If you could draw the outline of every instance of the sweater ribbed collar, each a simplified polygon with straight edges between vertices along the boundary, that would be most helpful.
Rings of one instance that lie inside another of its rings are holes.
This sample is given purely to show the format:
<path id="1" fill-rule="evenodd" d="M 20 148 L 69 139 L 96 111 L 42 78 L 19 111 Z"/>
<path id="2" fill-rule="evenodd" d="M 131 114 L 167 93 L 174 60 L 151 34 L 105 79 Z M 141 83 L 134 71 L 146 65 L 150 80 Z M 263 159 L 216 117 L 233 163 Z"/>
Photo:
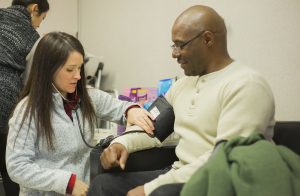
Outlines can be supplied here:
<path id="1" fill-rule="evenodd" d="M 31 18 L 30 14 L 27 9 L 26 7 L 19 5 L 13 5 L 9 7 L 8 6 L 7 10 L 10 13 L 20 17 L 24 17 L 28 19 L 31 23 Z"/>

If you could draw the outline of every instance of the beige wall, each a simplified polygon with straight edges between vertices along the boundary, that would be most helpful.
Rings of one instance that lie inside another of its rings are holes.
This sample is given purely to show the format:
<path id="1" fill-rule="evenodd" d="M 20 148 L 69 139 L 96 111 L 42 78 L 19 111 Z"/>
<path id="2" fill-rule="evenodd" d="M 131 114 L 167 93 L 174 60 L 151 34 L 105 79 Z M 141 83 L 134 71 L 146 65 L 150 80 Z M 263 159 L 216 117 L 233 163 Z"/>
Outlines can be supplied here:
<path id="1" fill-rule="evenodd" d="M 77 0 L 48 0 L 50 7 L 50 9 L 48 13 L 46 18 L 41 25 L 37 30 L 42 35 L 48 32 L 53 31 L 64 31 L 71 34 L 75 36 L 77 34 L 78 28 L 78 6 L 77 8 L 78 3 Z M 11 5 L 12 0 L 0 0 L 0 7 L 7 7 Z"/>
<path id="2" fill-rule="evenodd" d="M 7 7 L 11 4 L 12 1 L 10 0 L 0 0 L 0 8 Z"/>
<path id="3" fill-rule="evenodd" d="M 171 27 L 178 14 L 191 5 L 202 3 L 213 7 L 223 16 L 227 24 L 228 32 L 229 51 L 232 57 L 242 61 L 262 73 L 269 82 L 274 92 L 276 103 L 276 119 L 281 120 L 300 120 L 300 54 L 300 1 L 296 0 L 254 0 L 250 1 L 242 0 L 205 0 L 201 1 L 191 0 L 49 0 L 51 8 L 49 15 L 39 30 L 41 34 L 54 30 L 65 31 L 74 35 L 79 28 L 79 36 L 87 51 L 98 56 L 103 56 L 104 65 L 104 88 L 121 90 L 125 87 L 140 86 L 156 86 L 160 79 L 182 75 L 182 71 L 176 62 L 171 57 Z M 10 4 L 11 0 L 0 0 L 0 7 L 5 7 Z M 79 1 L 79 7 L 77 7 L 77 1 Z"/>
<path id="4" fill-rule="evenodd" d="M 84 44 L 87 51 L 99 56 L 103 56 L 105 80 L 104 85 L 105 89 L 115 88 L 121 91 L 124 87 L 141 86 L 156 86 L 159 79 L 182 75 L 182 71 L 176 62 L 171 57 L 171 27 L 176 16 L 189 6 L 201 3 L 212 6 L 224 17 L 228 27 L 228 37 L 229 51 L 232 57 L 242 61 L 262 73 L 270 84 L 274 92 L 276 103 L 276 119 L 281 120 L 300 120 L 300 43 L 300 0 L 287 0 L 283 1 L 275 0 L 208 0 L 204 1 L 186 0 L 108 0 L 79 0 L 80 15 L 79 20 L 79 36 Z"/>

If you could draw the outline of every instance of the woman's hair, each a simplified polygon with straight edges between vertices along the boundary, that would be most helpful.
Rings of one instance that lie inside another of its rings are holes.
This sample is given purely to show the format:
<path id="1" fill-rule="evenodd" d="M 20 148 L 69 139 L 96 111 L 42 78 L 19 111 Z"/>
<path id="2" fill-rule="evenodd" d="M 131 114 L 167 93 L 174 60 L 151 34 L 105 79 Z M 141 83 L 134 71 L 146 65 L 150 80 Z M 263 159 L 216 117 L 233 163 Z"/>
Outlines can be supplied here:
<path id="1" fill-rule="evenodd" d="M 54 150 L 52 136 L 53 138 L 53 128 L 51 124 L 51 114 L 54 110 L 53 93 L 53 88 L 52 83 L 54 79 L 54 75 L 67 61 L 71 52 L 78 52 L 84 57 L 84 50 L 79 40 L 69 34 L 61 32 L 52 32 L 45 35 L 38 44 L 33 59 L 32 66 L 28 80 L 21 94 L 21 100 L 28 95 L 28 101 L 21 125 L 22 126 L 29 113 L 30 122 L 32 117 L 35 119 L 38 135 L 46 138 L 48 146 Z M 77 94 L 80 98 L 79 104 L 83 117 L 88 123 L 93 134 L 94 125 L 96 121 L 96 115 L 86 88 L 86 81 L 85 77 L 84 66 L 81 66 L 81 73 L 80 71 L 81 78 L 77 84 Z"/>
<path id="2" fill-rule="evenodd" d="M 48 11 L 49 9 L 49 4 L 47 0 L 13 0 L 12 3 L 12 5 L 20 5 L 26 7 L 31 4 L 37 4 L 38 8 L 38 13 L 39 15 L 43 13 Z"/>

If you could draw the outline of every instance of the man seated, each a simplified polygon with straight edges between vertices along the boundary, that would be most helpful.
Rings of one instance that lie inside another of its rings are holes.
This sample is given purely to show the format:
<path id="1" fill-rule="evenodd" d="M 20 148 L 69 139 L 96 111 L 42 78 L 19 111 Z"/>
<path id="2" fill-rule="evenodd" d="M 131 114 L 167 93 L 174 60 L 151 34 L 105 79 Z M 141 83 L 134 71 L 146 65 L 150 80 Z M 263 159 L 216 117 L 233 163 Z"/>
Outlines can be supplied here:
<path id="1" fill-rule="evenodd" d="M 269 86 L 262 76 L 229 56 L 227 49 L 227 32 L 224 20 L 216 11 L 209 7 L 201 5 L 197 5 L 189 8 L 179 15 L 172 28 L 172 39 L 174 43 L 173 47 L 172 56 L 177 59 L 186 76 L 177 81 L 168 91 L 166 98 L 173 107 L 175 115 L 174 131 L 180 138 L 175 151 L 179 161 L 174 162 L 170 170 L 163 170 L 142 172 L 120 173 L 108 173 L 97 176 L 90 186 L 89 195 L 148 195 L 154 190 L 162 185 L 187 182 L 196 170 L 206 163 L 211 154 L 216 143 L 222 140 L 228 140 L 236 136 L 248 136 L 252 133 L 260 131 L 269 141 L 273 135 L 274 117 L 274 101 L 272 92 Z M 142 133 L 132 133 L 117 138 L 112 143 L 101 155 L 101 162 L 104 168 L 120 167 L 124 169 L 128 154 L 136 151 L 162 145 L 157 138 L 152 138 Z"/>

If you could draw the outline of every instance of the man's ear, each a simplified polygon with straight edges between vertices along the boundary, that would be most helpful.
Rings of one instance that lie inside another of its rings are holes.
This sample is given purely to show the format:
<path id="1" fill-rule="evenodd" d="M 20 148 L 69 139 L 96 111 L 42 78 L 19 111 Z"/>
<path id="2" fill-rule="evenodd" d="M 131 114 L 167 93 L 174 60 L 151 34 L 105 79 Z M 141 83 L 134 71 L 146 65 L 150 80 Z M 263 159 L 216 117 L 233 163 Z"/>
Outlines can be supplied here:
<path id="1" fill-rule="evenodd" d="M 205 45 L 206 43 L 207 47 L 211 47 L 214 43 L 215 41 L 215 37 L 213 33 L 209 31 L 206 31 L 203 36 L 204 40 L 203 38 Z"/>

